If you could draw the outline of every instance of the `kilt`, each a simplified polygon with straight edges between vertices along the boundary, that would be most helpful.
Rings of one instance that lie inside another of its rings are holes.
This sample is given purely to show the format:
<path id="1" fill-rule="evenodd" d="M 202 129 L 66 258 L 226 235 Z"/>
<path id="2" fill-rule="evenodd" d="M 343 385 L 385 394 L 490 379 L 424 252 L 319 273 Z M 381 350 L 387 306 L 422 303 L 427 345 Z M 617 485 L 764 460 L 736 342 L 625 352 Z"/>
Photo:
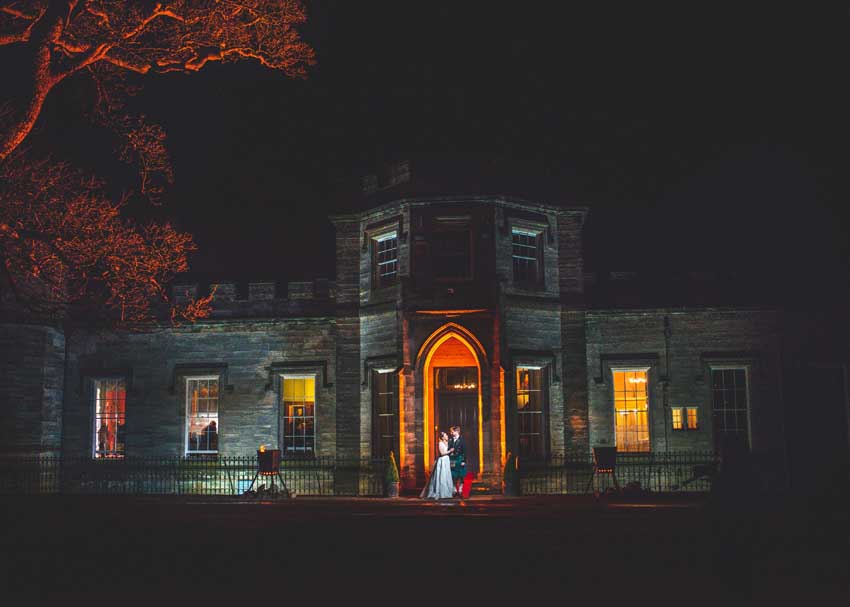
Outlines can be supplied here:
<path id="1" fill-rule="evenodd" d="M 451 455 L 450 458 L 451 474 L 453 482 L 461 481 L 466 475 L 465 459 L 463 455 Z"/>

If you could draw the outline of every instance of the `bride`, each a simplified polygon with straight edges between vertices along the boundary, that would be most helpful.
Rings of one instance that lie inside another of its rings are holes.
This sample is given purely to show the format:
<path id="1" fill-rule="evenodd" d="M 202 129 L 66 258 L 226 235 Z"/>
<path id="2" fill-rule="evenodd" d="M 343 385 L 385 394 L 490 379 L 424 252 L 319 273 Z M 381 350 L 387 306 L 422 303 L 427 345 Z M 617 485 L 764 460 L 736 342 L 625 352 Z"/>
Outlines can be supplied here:
<path id="1" fill-rule="evenodd" d="M 453 451 L 448 448 L 448 437 L 445 432 L 441 432 L 438 447 L 440 454 L 434 464 L 431 476 L 428 483 L 419 496 L 423 499 L 449 499 L 454 496 L 455 490 L 452 480 L 449 455 Z"/>

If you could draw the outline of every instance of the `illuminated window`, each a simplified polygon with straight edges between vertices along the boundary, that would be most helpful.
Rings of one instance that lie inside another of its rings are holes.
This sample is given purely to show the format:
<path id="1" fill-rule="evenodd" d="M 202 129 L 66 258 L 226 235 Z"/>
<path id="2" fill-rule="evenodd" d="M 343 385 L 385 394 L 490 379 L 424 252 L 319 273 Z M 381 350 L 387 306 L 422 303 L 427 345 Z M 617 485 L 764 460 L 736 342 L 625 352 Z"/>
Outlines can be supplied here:
<path id="1" fill-rule="evenodd" d="M 544 459 L 546 454 L 545 423 L 546 385 L 544 368 L 527 366 L 516 368 L 516 394 L 517 422 L 519 445 L 519 454 L 526 459 Z"/>
<path id="2" fill-rule="evenodd" d="M 398 433 L 399 429 L 398 410 L 398 375 L 387 370 L 373 370 L 372 377 L 373 423 L 373 443 L 374 447 L 373 454 L 377 457 L 386 457 L 391 450 L 398 458 Z"/>
<path id="3" fill-rule="evenodd" d="M 219 423 L 219 376 L 203 376 L 186 378 L 186 454 L 214 454 L 218 452 Z"/>
<path id="4" fill-rule="evenodd" d="M 731 439 L 739 442 L 745 445 L 749 445 L 748 427 L 748 389 L 746 368 L 716 368 L 711 371 L 712 378 L 713 414 L 715 441 L 718 449 L 724 440 Z"/>
<path id="5" fill-rule="evenodd" d="M 541 260 L 541 238 L 538 232 L 515 228 L 512 231 L 512 254 L 514 283 L 523 286 L 536 286 L 542 283 Z"/>
<path id="6" fill-rule="evenodd" d="M 380 287 L 387 286 L 395 283 L 397 278 L 398 268 L 398 240 L 396 231 L 391 231 L 376 237 L 372 239 L 373 263 L 373 281 L 375 286 Z"/>
<path id="7" fill-rule="evenodd" d="M 95 458 L 122 458 L 125 454 L 125 427 L 126 384 L 124 379 L 98 379 L 93 381 L 94 395 L 94 409 L 93 448 Z"/>
<path id="8" fill-rule="evenodd" d="M 443 391 L 473 391 L 477 389 L 478 367 L 447 367 L 445 368 L 438 368 L 436 372 L 436 389 Z"/>
<path id="9" fill-rule="evenodd" d="M 613 370 L 614 389 L 615 425 L 616 445 L 619 452 L 650 452 L 650 446 L 648 420 L 648 368 L 637 370 Z"/>
<path id="10" fill-rule="evenodd" d="M 686 421 L 688 430 L 694 430 L 698 429 L 698 411 L 696 407 L 688 407 L 686 410 L 687 414 Z"/>
<path id="11" fill-rule="evenodd" d="M 698 430 L 698 407 L 671 407 L 672 421 L 672 430 Z"/>
<path id="12" fill-rule="evenodd" d="M 672 430 L 684 430 L 683 415 L 683 410 L 680 406 L 671 408 L 672 420 Z"/>
<path id="13" fill-rule="evenodd" d="M 447 217 L 445 218 L 438 218 L 436 227 L 431 240 L 431 252 L 434 274 L 437 279 L 450 280 L 468 280 L 472 277 L 471 260 L 471 235 L 468 217 Z"/>
<path id="14" fill-rule="evenodd" d="M 282 378 L 283 388 L 282 392 L 283 424 L 283 452 L 287 454 L 310 455 L 315 454 L 315 376 L 291 376 L 287 375 Z"/>

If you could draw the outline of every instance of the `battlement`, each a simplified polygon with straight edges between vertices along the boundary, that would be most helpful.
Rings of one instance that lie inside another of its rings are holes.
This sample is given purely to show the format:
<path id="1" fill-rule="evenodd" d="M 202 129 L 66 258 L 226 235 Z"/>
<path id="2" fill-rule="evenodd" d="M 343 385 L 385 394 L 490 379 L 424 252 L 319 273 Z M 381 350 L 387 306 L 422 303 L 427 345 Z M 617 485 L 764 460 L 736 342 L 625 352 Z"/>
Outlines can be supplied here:
<path id="1" fill-rule="evenodd" d="M 181 305 L 193 298 L 204 297 L 213 292 L 213 317 L 255 316 L 260 315 L 283 315 L 308 313 L 312 314 L 326 311 L 335 298 L 335 282 L 327 279 L 318 279 L 311 281 L 293 281 L 285 283 L 270 281 L 242 283 L 228 282 L 209 283 L 209 287 L 196 283 L 174 284 L 171 289 L 172 299 L 175 304 Z"/>

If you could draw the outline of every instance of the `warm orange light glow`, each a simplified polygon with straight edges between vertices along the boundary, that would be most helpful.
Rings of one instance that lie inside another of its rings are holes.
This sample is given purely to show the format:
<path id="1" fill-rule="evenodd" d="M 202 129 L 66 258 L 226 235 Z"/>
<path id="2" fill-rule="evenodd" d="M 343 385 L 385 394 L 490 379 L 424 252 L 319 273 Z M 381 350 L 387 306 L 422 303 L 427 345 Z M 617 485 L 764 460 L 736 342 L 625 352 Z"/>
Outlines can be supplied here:
<path id="1" fill-rule="evenodd" d="M 425 340 L 417 353 L 416 358 L 417 363 L 427 351 L 431 352 L 451 335 L 444 335 L 439 339 L 438 343 L 432 343 L 436 336 L 445 333 L 453 332 L 468 348 L 473 342 L 480 353 L 485 351 L 479 340 L 466 328 L 453 322 L 448 322 L 435 331 Z M 473 355 L 477 357 L 474 349 L 470 349 Z M 456 366 L 468 366 L 465 364 Z"/>
<path id="2" fill-rule="evenodd" d="M 483 449 L 483 409 L 482 392 L 479 388 L 478 393 L 478 449 L 479 475 L 483 473 L 485 468 L 484 464 Z M 478 383 L 481 384 L 481 369 L 479 364 L 478 367 Z"/>
<path id="3" fill-rule="evenodd" d="M 259 451 L 260 453 L 264 453 L 266 450 L 265 445 L 260 445 L 259 447 Z"/>
<path id="4" fill-rule="evenodd" d="M 405 412 L 404 405 L 405 401 L 404 396 L 404 376 L 403 371 L 398 373 L 399 413 L 399 455 L 398 466 L 400 471 L 404 471 L 406 453 L 405 436 Z"/>
<path id="5" fill-rule="evenodd" d="M 462 383 L 460 384 L 453 384 L 452 383 L 451 388 L 457 390 L 471 390 L 476 388 L 476 384 L 474 383 L 465 384 L 467 383 Z"/>
<path id="6" fill-rule="evenodd" d="M 672 430 L 679 430 L 683 429 L 683 421 L 682 408 L 678 407 L 671 408 L 672 420 Z"/>
<path id="7" fill-rule="evenodd" d="M 696 430 L 698 427 L 698 415 L 696 407 L 687 407 L 687 426 L 689 430 Z"/>
<path id="8" fill-rule="evenodd" d="M 415 313 L 419 314 L 434 315 L 439 315 L 454 316 L 461 315 L 478 313 L 487 311 L 484 309 L 458 309 L 456 310 L 420 310 Z"/>
<path id="9" fill-rule="evenodd" d="M 499 372 L 499 398 L 500 420 L 500 441 L 501 461 L 503 466 L 506 464 L 506 439 L 505 416 L 505 396 L 504 369 L 500 367 Z"/>
<path id="10" fill-rule="evenodd" d="M 480 342 L 464 328 L 454 323 L 448 323 L 430 335 L 424 343 L 417 357 L 417 361 L 428 347 L 423 366 L 423 392 L 424 396 L 423 417 L 423 445 L 424 465 L 426 474 L 430 474 L 433 455 L 431 451 L 431 434 L 436 430 L 433 426 L 435 397 L 431 371 L 436 367 L 435 356 L 442 345 L 450 340 L 455 339 L 471 355 L 471 360 L 453 355 L 449 366 L 476 366 L 478 370 L 478 429 L 479 473 L 483 473 L 484 469 L 483 452 L 483 423 L 482 419 L 483 407 L 482 394 L 480 389 L 481 381 L 481 367 L 476 350 L 470 341 L 471 340 L 483 351 Z M 445 331 L 443 335 L 434 341 L 434 337 Z M 436 359 L 442 367 L 439 354 Z"/>
<path id="11" fill-rule="evenodd" d="M 614 391 L 615 427 L 616 448 L 622 452 L 650 452 L 650 441 L 648 421 L 648 410 L 647 369 L 624 369 L 622 370 L 613 370 Z"/>

